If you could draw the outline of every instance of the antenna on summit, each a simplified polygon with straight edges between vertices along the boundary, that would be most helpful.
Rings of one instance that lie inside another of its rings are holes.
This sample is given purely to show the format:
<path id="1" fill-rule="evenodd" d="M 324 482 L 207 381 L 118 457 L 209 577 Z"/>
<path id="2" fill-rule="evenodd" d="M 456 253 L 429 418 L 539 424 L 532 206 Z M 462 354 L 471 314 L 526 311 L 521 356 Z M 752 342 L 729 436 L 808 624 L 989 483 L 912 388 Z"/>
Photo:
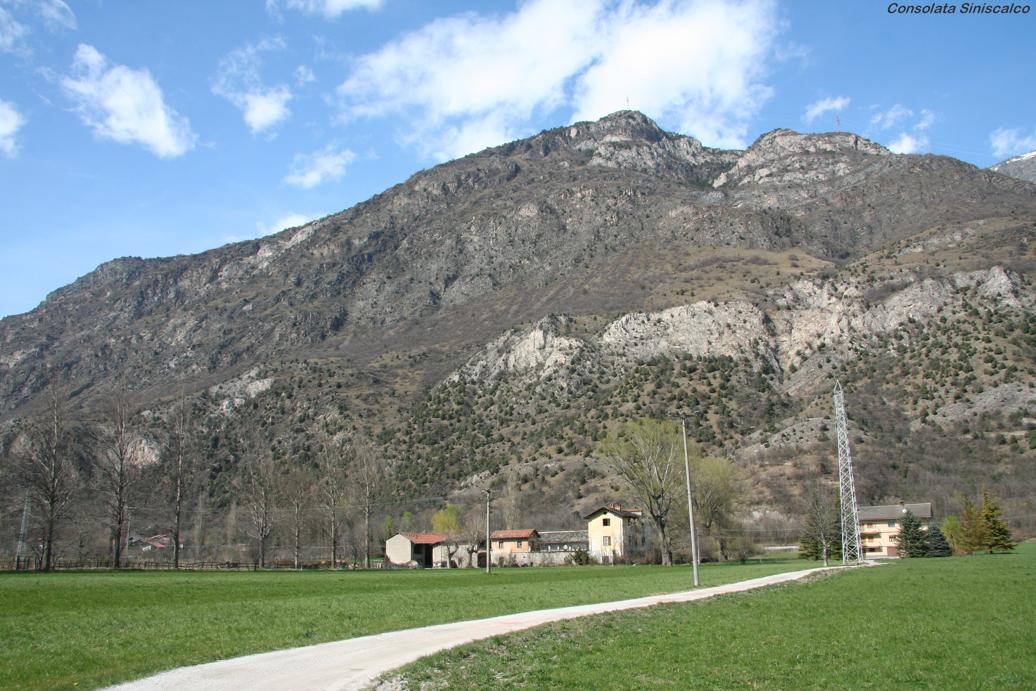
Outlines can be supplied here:
<path id="1" fill-rule="evenodd" d="M 840 116 L 836 114 L 836 126 L 837 130 L 841 131 L 841 127 Z"/>

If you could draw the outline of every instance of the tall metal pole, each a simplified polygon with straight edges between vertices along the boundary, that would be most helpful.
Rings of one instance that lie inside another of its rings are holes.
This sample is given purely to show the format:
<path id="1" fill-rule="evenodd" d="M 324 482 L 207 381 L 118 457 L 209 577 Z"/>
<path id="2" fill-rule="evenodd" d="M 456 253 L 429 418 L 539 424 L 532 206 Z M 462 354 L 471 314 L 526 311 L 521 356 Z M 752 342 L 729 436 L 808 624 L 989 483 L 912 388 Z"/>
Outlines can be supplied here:
<path id="1" fill-rule="evenodd" d="M 842 561 L 845 566 L 853 561 L 858 563 L 863 560 L 851 454 L 849 443 L 843 391 L 840 383 L 836 381 L 833 395 L 836 420 L 837 445 L 839 468 L 840 510 L 842 541 Z"/>
<path id="2" fill-rule="evenodd" d="M 486 524 L 485 533 L 486 547 L 485 551 L 486 559 L 486 574 L 490 576 L 492 567 L 491 548 L 490 512 L 491 490 L 488 486 L 485 491 L 486 495 Z"/>
<path id="3" fill-rule="evenodd" d="M 694 587 L 700 586 L 696 532 L 693 513 L 693 505 L 690 476 L 688 446 L 685 420 L 681 420 L 685 461 L 685 471 L 688 508 L 689 526 L 691 539 L 693 582 Z"/>
<path id="4" fill-rule="evenodd" d="M 130 509 L 133 507 L 126 506 L 126 541 L 125 553 L 128 558 L 130 541 L 129 537 L 130 525 Z M 115 568 L 120 568 L 120 564 L 115 564 Z"/>

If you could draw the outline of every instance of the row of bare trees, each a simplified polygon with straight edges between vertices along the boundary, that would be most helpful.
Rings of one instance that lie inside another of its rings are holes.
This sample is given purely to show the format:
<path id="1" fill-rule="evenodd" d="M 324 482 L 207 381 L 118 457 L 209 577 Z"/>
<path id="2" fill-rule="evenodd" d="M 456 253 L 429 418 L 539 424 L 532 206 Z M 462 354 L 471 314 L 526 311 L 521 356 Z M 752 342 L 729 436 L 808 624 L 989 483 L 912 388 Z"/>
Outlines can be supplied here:
<path id="1" fill-rule="evenodd" d="M 70 419 L 65 402 L 56 392 L 49 392 L 41 412 L 23 425 L 14 450 L 21 460 L 20 477 L 29 498 L 42 515 L 43 567 L 50 571 L 54 560 L 54 548 L 59 528 L 83 483 L 84 468 L 91 468 L 95 488 L 103 501 L 105 518 L 111 530 L 111 560 L 116 566 L 122 563 L 122 548 L 128 513 L 131 484 L 141 462 L 142 440 L 135 433 L 132 413 L 123 399 L 114 398 L 104 406 L 98 419 L 89 423 Z"/>
<path id="2" fill-rule="evenodd" d="M 205 506 L 212 487 L 198 481 L 212 460 L 201 442 L 205 434 L 203 421 L 182 394 L 164 416 L 135 410 L 126 397 L 114 395 L 88 415 L 70 416 L 68 402 L 56 391 L 50 391 L 40 412 L 20 423 L 5 453 L 17 462 L 4 465 L 10 476 L 3 478 L 15 494 L 25 493 L 40 536 L 42 569 L 53 569 L 59 533 L 74 506 L 83 515 L 101 515 L 100 529 L 107 531 L 108 563 L 117 568 L 124 564 L 131 502 L 147 501 L 146 511 L 167 516 L 159 524 L 169 533 L 173 567 L 180 568 L 188 513 L 193 505 Z M 386 487 L 384 468 L 372 444 L 340 435 L 323 438 L 316 462 L 275 462 L 268 449 L 239 443 L 236 447 L 236 476 L 229 486 L 231 501 L 245 510 L 249 534 L 254 540 L 259 565 L 266 565 L 269 542 L 275 526 L 287 516 L 292 523 L 293 563 L 300 567 L 304 525 L 311 514 L 318 511 L 326 522 L 330 563 L 340 564 L 339 543 L 344 511 L 359 517 L 363 528 L 363 566 L 371 567 L 372 520 Z M 227 523 L 237 523 L 228 514 Z"/>
<path id="3" fill-rule="evenodd" d="M 327 438 L 316 467 L 293 466 L 277 470 L 270 455 L 261 455 L 246 464 L 243 482 L 243 494 L 250 524 L 250 533 L 256 542 L 259 567 L 266 566 L 268 542 L 279 516 L 287 516 L 291 524 L 293 567 L 300 568 L 304 525 L 311 509 L 315 507 L 323 514 L 327 529 L 330 564 L 337 565 L 341 559 L 339 553 L 341 514 L 348 505 L 361 517 L 363 535 L 363 566 L 370 569 L 372 553 L 372 521 L 375 510 L 384 494 L 386 476 L 373 447 L 369 443 Z"/>

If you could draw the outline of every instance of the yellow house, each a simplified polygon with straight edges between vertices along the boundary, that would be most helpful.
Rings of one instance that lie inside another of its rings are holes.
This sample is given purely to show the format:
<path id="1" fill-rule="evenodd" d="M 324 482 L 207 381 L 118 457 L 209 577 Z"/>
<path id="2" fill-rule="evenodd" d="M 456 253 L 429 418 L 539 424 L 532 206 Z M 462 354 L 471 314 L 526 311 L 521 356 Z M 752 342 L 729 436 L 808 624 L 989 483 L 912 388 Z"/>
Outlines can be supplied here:
<path id="1" fill-rule="evenodd" d="M 916 503 L 908 504 L 900 503 L 895 505 L 861 506 L 858 510 L 862 554 L 864 558 L 898 557 L 898 553 L 896 540 L 900 529 L 900 522 L 907 511 L 913 513 L 927 531 L 932 518 L 932 503 Z"/>
<path id="2" fill-rule="evenodd" d="M 642 534 L 637 524 L 642 515 L 641 509 L 626 509 L 617 504 L 601 507 L 585 515 L 584 518 L 587 522 L 588 547 L 590 556 L 602 562 L 611 563 L 630 556 L 635 547 L 641 546 Z"/>

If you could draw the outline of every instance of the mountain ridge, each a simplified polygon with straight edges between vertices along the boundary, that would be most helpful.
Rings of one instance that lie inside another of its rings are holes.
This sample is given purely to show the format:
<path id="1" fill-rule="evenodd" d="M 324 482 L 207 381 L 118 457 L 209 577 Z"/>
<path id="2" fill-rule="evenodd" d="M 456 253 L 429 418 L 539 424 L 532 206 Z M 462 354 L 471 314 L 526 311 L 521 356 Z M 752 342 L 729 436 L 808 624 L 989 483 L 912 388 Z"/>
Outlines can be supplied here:
<path id="1" fill-rule="evenodd" d="M 80 329 L 77 334 L 109 357 L 138 340 L 163 340 L 188 350 L 222 338 L 226 343 L 205 362 L 193 357 L 192 371 L 208 371 L 303 345 L 315 345 L 351 329 L 376 328 L 423 315 L 515 282 L 542 285 L 559 271 L 569 272 L 645 239 L 671 240 L 703 246 L 779 247 L 802 246 L 840 262 L 891 238 L 888 228 L 902 232 L 903 222 L 864 198 L 870 193 L 885 199 L 897 192 L 904 165 L 943 177 L 937 197 L 945 197 L 978 171 L 950 159 L 899 157 L 853 134 L 803 135 L 782 128 L 763 135 L 742 153 L 709 149 L 690 137 L 665 133 L 644 115 L 624 110 L 595 122 L 554 129 L 426 170 L 354 207 L 264 238 L 226 245 L 199 254 L 157 259 L 118 258 L 54 293 L 36 310 L 0 321 L 2 350 L 43 354 L 59 347 L 84 311 L 123 337 L 99 344 Z M 211 306 L 234 333 L 239 326 L 288 318 L 288 326 L 241 339 L 209 324 Z M 1028 203 L 1035 195 L 998 177 L 978 180 L 1002 204 L 1006 192 Z M 850 228 L 844 210 L 836 218 L 825 198 L 833 196 L 864 222 Z M 149 324 L 175 306 L 193 308 L 161 325 Z M 926 199 L 916 213 L 899 208 L 897 214 L 923 218 L 931 204 Z M 0 386 L 7 411 L 17 387 Z M 24 393 L 41 390 L 44 378 L 37 375 Z M 513 217 L 502 216 L 494 206 L 513 209 Z"/>
<path id="2" fill-rule="evenodd" d="M 80 409 L 93 408 L 111 389 L 124 389 L 158 418 L 181 390 L 204 412 L 215 503 L 230 501 L 237 466 L 248 453 L 272 452 L 279 463 L 312 462 L 317 440 L 328 428 L 376 439 L 402 493 L 461 490 L 513 466 L 529 470 L 544 507 L 610 499 L 590 459 L 594 440 L 616 421 L 679 410 L 705 449 L 734 457 L 773 486 L 754 497 L 760 506 L 788 506 L 795 493 L 788 487 L 806 466 L 824 462 L 824 393 L 834 375 L 845 382 L 856 432 L 880 454 L 868 455 L 866 493 L 873 500 L 940 482 L 935 468 L 965 447 L 982 454 L 989 466 L 954 466 L 953 476 L 968 484 L 997 473 L 997 486 L 1024 493 L 1031 485 L 1019 471 L 1033 454 L 1028 442 L 1036 350 L 1031 276 L 1036 265 L 1036 186 L 946 157 L 897 155 L 853 133 L 803 134 L 776 128 L 742 151 L 711 149 L 689 137 L 665 132 L 642 114 L 625 111 L 595 122 L 575 123 L 424 170 L 366 201 L 299 227 L 190 255 L 156 259 L 118 258 L 58 290 L 32 312 L 0 320 L 0 423 L 30 414 L 48 385 L 62 384 Z M 547 377 L 525 380 L 500 362 L 550 369 Z"/>
<path id="3" fill-rule="evenodd" d="M 1032 151 L 1027 153 L 1007 159 L 990 167 L 991 170 L 1031 183 L 1036 183 L 1036 151 Z"/>

